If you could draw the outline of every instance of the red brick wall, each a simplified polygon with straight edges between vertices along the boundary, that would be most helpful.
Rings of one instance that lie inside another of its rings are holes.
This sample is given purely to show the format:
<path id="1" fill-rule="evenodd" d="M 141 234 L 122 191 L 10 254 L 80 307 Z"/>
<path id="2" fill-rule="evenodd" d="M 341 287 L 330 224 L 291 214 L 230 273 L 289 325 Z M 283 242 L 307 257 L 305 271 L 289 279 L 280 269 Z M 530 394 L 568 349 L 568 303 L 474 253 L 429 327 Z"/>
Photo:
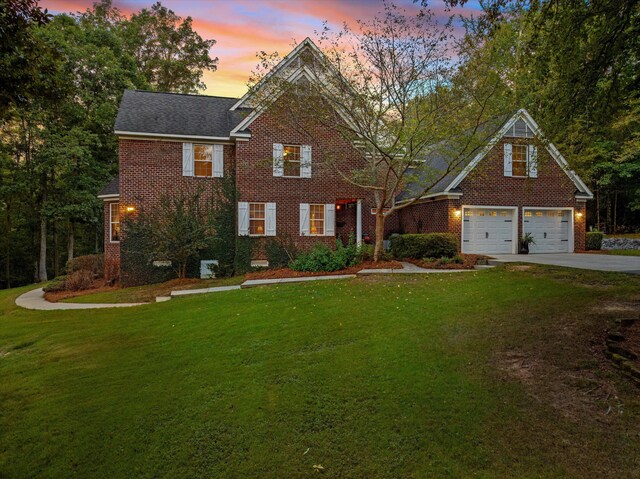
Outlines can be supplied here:
<path id="1" fill-rule="evenodd" d="M 463 194 L 460 200 L 444 200 L 414 205 L 401 212 L 402 227 L 407 232 L 417 232 L 417 224 L 420 219 L 423 225 L 423 232 L 442 231 L 450 231 L 460 235 L 462 218 L 453 213 L 464 205 L 518 206 L 518 237 L 522 236 L 522 207 L 574 207 L 576 212 L 583 212 L 582 218 L 575 217 L 574 230 L 574 251 L 583 251 L 585 239 L 585 203 L 575 201 L 576 186 L 543 146 L 538 141 L 538 177 L 532 178 L 504 177 L 504 143 L 525 144 L 535 140 L 516 138 L 505 138 L 496 144 L 487 155 L 461 183 L 459 187 Z"/>
<path id="2" fill-rule="evenodd" d="M 337 170 L 347 171 L 358 165 L 359 153 L 343 140 L 337 133 L 328 131 L 315 125 L 308 136 L 280 122 L 277 117 L 266 112 L 249 126 L 253 137 L 248 141 L 238 143 L 236 149 L 236 178 L 240 201 L 253 202 L 276 202 L 276 234 L 289 236 L 299 248 L 306 248 L 317 242 L 325 242 L 330 245 L 335 244 L 335 237 L 300 237 L 299 203 L 335 204 L 338 199 L 362 199 L 362 232 L 374 235 L 374 218 L 370 213 L 373 203 L 371 192 L 345 182 L 340 176 Z M 312 145 L 312 178 L 273 177 L 273 143 L 300 145 Z M 336 212 L 337 218 L 344 219 L 346 224 L 342 232 L 348 235 L 348 228 L 355 228 L 355 207 L 342 215 Z M 254 248 L 254 259 L 260 259 L 262 247 Z M 350 159 L 337 165 L 333 159 L 339 157 Z M 267 239 L 259 238 L 258 245 Z M 353 219 L 349 216 L 353 210 Z"/>

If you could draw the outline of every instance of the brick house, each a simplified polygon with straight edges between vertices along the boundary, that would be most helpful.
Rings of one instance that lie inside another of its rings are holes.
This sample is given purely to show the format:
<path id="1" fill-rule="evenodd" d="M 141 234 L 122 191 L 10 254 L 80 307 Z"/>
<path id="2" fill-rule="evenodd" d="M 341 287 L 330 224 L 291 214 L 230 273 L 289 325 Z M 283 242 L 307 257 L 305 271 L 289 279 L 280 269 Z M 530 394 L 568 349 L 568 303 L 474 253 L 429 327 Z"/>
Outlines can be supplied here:
<path id="1" fill-rule="evenodd" d="M 105 261 L 120 262 L 121 219 L 156 205 L 162 196 L 200 188 L 215 195 L 213 186 L 227 178 L 233 178 L 238 196 L 236 230 L 238 235 L 253 237 L 257 246 L 253 251 L 254 264 L 265 264 L 264 241 L 274 237 L 287 237 L 303 249 L 319 241 L 333 245 L 337 236 L 345 240 L 352 233 L 358 241 L 370 239 L 374 233 L 373 199 L 370 192 L 345 182 L 334 169 L 325 167 L 323 152 L 329 149 L 342 151 L 345 162 L 353 161 L 360 153 L 342 138 L 318 127 L 310 137 L 284 127 L 278 117 L 253 105 L 250 92 L 241 99 L 128 90 L 124 93 L 116 121 L 115 132 L 119 140 L 119 175 L 98 194 L 104 201 Z M 538 127 L 526 111 L 522 110 L 497 122 L 487 134 L 487 142 L 463 169 L 451 173 L 416 203 L 387 218 L 385 237 L 394 232 L 423 232 L 450 231 L 460 236 L 462 253 L 516 253 L 517 239 L 525 232 L 532 232 L 537 240 L 531 252 L 579 251 L 584 249 L 585 223 L 585 202 L 593 196 L 551 143 L 543 143 Z M 302 48 L 315 47 L 307 38 L 276 69 L 282 71 L 293 71 Z M 412 197 L 409 187 L 396 201 L 409 201 Z M 447 162 L 445 158 L 428 158 L 432 163 Z"/>

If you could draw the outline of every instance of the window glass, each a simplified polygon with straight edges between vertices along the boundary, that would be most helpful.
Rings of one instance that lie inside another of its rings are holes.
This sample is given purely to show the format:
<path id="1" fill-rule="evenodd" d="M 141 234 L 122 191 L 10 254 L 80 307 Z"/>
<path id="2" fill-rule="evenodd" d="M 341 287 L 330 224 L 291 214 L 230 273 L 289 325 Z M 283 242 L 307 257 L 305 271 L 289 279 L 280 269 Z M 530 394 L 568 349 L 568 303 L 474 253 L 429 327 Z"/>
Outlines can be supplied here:
<path id="1" fill-rule="evenodd" d="M 485 211 L 483 210 L 479 210 L 478 212 L 478 216 L 485 216 Z"/>
<path id="2" fill-rule="evenodd" d="M 212 177 L 213 155 L 213 145 L 206 145 L 194 144 L 194 176 L 207 177 Z"/>
<path id="3" fill-rule="evenodd" d="M 490 214 L 490 216 L 495 217 L 497 216 L 497 212 L 495 211 L 491 211 Z"/>
<path id="4" fill-rule="evenodd" d="M 526 211 L 524 214 L 525 217 L 531 217 L 532 215 L 531 211 Z"/>
<path id="5" fill-rule="evenodd" d="M 110 203 L 110 242 L 120 242 L 120 230 L 119 207 L 119 203 Z"/>
<path id="6" fill-rule="evenodd" d="M 284 172 L 284 176 L 289 176 L 300 177 L 301 150 L 301 146 L 285 145 L 283 148 Z"/>
<path id="7" fill-rule="evenodd" d="M 324 235 L 324 216 L 325 206 L 322 204 L 311 204 L 310 207 L 310 235 Z"/>
<path id="8" fill-rule="evenodd" d="M 473 214 L 472 210 L 467 210 L 469 209 L 465 210 L 465 216 L 473 216 Z"/>
<path id="9" fill-rule="evenodd" d="M 501 216 L 505 217 L 508 216 L 508 212 L 504 210 L 503 209 L 500 213 L 500 217 Z"/>
<path id="10" fill-rule="evenodd" d="M 527 145 L 517 145 L 513 144 L 512 147 L 512 176 L 527 176 Z"/>
<path id="11" fill-rule="evenodd" d="M 544 214 L 540 211 L 536 211 L 535 216 L 538 217 L 542 217 L 543 215 Z"/>
<path id="12" fill-rule="evenodd" d="M 249 231 L 250 235 L 265 235 L 265 203 L 249 203 Z"/>

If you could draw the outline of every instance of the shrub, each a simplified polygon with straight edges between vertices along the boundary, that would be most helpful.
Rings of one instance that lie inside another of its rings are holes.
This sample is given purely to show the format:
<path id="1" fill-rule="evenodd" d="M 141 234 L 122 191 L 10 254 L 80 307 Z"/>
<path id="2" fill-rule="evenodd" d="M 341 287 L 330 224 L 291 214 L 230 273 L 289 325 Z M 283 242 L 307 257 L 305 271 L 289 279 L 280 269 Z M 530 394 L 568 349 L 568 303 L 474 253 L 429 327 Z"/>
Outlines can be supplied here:
<path id="1" fill-rule="evenodd" d="M 72 291 L 78 291 L 88 289 L 92 287 L 94 277 L 91 271 L 85 270 L 79 270 L 73 272 L 68 275 L 65 281 L 65 290 Z"/>
<path id="2" fill-rule="evenodd" d="M 391 237 L 391 252 L 395 258 L 401 259 L 406 258 L 420 259 L 425 257 L 448 258 L 456 256 L 458 252 L 458 241 L 456 235 L 449 233 L 431 233 L 427 234 L 413 234 L 395 235 Z"/>
<path id="3" fill-rule="evenodd" d="M 64 291 L 65 289 L 65 282 L 67 277 L 68 276 L 64 275 L 63 276 L 59 276 L 53 279 L 44 289 L 45 292 L 55 292 Z"/>
<path id="4" fill-rule="evenodd" d="M 320 272 L 330 272 L 340 270 L 358 263 L 358 247 L 350 240 L 349 244 L 345 247 L 339 239 L 336 243 L 336 249 L 332 250 L 329 246 L 324 243 L 317 243 L 307 252 L 302 253 L 293 261 L 290 264 L 291 269 L 297 271 Z"/>
<path id="5" fill-rule="evenodd" d="M 269 263 L 269 268 L 278 268 L 287 266 L 297 255 L 297 249 L 292 239 L 289 236 L 270 238 L 265 245 L 265 249 L 266 257 Z"/>
<path id="6" fill-rule="evenodd" d="M 600 250 L 602 246 L 603 233 L 598 231 L 591 231 L 586 233 L 586 250 Z"/>
<path id="7" fill-rule="evenodd" d="M 90 271 L 94 278 L 98 278 L 103 277 L 104 271 L 104 258 L 102 254 L 95 254 L 93 255 L 89 255 L 79 256 L 68 261 L 66 266 L 66 270 L 68 274 L 80 271 Z"/>

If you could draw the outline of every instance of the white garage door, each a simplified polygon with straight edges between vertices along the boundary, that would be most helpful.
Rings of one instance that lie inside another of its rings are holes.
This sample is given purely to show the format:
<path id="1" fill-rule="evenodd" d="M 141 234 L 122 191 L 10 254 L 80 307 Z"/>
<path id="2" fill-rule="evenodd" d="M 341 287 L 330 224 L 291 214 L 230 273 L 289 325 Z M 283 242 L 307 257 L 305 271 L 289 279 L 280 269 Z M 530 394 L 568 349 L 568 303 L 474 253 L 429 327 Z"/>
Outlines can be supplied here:
<path id="1" fill-rule="evenodd" d="M 509 254 L 514 252 L 513 233 L 516 224 L 514 220 L 514 210 L 508 209 L 470 208 L 464 208 L 463 219 L 463 235 L 462 252 L 469 254 Z"/>
<path id="2" fill-rule="evenodd" d="M 523 233 L 532 233 L 534 237 L 535 243 L 529 246 L 530 253 L 565 253 L 571 251 L 569 241 L 571 214 L 570 210 L 547 210 L 525 209 L 523 217 Z"/>

